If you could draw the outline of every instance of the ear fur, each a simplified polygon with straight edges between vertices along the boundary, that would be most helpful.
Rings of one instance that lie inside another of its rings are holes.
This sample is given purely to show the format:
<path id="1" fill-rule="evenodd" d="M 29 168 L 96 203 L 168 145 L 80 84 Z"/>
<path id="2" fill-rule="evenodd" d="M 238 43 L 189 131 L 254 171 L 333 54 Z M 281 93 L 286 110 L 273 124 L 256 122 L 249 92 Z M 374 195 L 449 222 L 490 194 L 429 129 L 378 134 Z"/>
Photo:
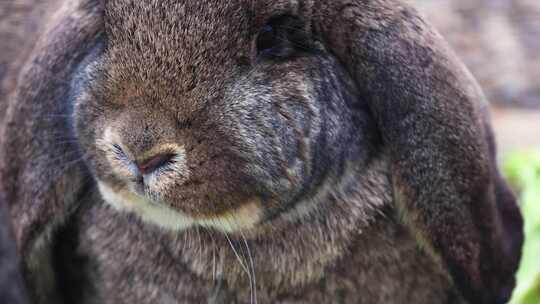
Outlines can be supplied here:
<path id="1" fill-rule="evenodd" d="M 26 292 L 19 269 L 18 259 L 16 253 L 16 247 L 13 241 L 10 219 L 3 195 L 0 192 L 0 299 L 3 303 L 20 304 L 27 303 Z"/>
<path id="2" fill-rule="evenodd" d="M 51 4 L 51 9 L 56 9 L 49 20 L 48 26 L 37 43 L 19 78 L 15 91 L 8 98 L 8 106 L 0 134 L 0 191 L 4 194 L 13 222 L 15 236 L 19 253 L 22 257 L 23 274 L 37 303 L 50 300 L 50 278 L 42 279 L 34 273 L 47 273 L 49 260 L 46 256 L 51 240 L 50 235 L 56 226 L 61 223 L 68 214 L 76 208 L 77 198 L 89 182 L 86 178 L 81 162 L 82 158 L 71 135 L 68 122 L 69 110 L 68 98 L 71 78 L 77 66 L 102 31 L 100 1 L 79 0 L 65 2 L 58 8 Z"/>
<path id="3" fill-rule="evenodd" d="M 361 92 L 360 98 L 366 98 L 390 153 L 393 180 L 400 207 L 414 231 L 445 264 L 459 289 L 471 303 L 503 303 L 508 300 L 515 283 L 514 276 L 519 259 L 522 240 L 521 219 L 515 200 L 495 166 L 494 148 L 483 94 L 468 71 L 449 49 L 441 37 L 412 8 L 398 0 L 347 0 L 325 1 L 313 1 L 313 26 L 331 52 L 343 63 L 355 80 Z"/>

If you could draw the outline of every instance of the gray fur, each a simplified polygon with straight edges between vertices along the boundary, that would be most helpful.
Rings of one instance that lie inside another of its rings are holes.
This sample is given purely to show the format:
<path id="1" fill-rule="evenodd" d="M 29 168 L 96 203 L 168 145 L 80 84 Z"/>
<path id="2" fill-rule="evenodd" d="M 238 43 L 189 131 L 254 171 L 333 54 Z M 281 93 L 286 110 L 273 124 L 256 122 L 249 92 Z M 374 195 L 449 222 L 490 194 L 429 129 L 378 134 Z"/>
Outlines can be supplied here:
<path id="1" fill-rule="evenodd" d="M 16 254 L 16 246 L 12 234 L 11 225 L 11 221 L 8 215 L 8 209 L 3 200 L 0 200 L 0 282 L 0 303 L 21 304 L 28 303 L 27 294 L 21 275 L 19 267 L 19 260 Z"/>

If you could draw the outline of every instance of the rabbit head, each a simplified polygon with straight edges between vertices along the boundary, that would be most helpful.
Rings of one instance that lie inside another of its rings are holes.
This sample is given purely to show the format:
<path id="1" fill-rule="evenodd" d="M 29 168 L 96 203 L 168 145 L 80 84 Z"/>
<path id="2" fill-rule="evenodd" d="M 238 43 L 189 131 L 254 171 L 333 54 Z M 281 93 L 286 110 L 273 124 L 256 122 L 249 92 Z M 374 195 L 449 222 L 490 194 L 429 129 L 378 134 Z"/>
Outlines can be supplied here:
<path id="1" fill-rule="evenodd" d="M 310 33 L 308 24 L 293 13 L 298 9 L 291 5 L 237 3 L 155 2 L 142 4 L 110 1 L 106 8 L 105 41 L 94 50 L 96 54 L 76 81 L 78 88 L 74 111 L 76 132 L 104 198 L 119 209 L 132 211 L 153 223 L 179 230 L 195 223 L 231 231 L 241 228 L 249 228 L 290 209 L 303 198 L 314 194 L 326 177 L 341 175 L 347 161 L 363 158 L 372 151 L 360 144 L 365 131 L 359 129 L 366 121 L 355 108 L 365 107 L 355 91 L 353 83 L 320 43 Z M 169 7 L 166 16 L 155 15 L 145 18 L 140 7 L 159 11 L 161 4 Z M 201 26 L 201 20 L 214 20 L 207 26 Z M 134 23 L 134 30 L 126 35 L 126 29 Z"/>

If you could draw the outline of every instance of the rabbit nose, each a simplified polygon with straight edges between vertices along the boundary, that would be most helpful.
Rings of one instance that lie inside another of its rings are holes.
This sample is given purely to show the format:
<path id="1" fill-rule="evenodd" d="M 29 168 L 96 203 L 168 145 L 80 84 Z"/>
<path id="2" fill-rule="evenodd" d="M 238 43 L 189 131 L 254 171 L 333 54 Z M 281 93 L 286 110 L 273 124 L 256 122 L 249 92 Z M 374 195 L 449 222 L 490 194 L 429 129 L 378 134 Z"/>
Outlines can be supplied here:
<path id="1" fill-rule="evenodd" d="M 156 155 L 144 160 L 136 162 L 136 165 L 141 174 L 144 175 L 149 174 L 160 168 L 170 163 L 171 163 L 172 159 L 175 155 L 175 154 L 168 153 L 166 154 L 160 154 Z"/>

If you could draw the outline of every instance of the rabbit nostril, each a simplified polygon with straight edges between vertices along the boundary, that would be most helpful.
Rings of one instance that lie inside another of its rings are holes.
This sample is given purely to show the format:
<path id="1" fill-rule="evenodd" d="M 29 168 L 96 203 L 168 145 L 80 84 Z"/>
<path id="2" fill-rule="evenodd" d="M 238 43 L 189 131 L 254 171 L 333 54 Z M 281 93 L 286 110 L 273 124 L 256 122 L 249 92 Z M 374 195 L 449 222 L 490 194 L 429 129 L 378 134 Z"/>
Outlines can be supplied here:
<path id="1" fill-rule="evenodd" d="M 161 154 L 142 161 L 137 161 L 136 163 L 137 167 L 142 175 L 146 175 L 167 164 L 170 163 L 175 154 L 169 154 Z"/>

